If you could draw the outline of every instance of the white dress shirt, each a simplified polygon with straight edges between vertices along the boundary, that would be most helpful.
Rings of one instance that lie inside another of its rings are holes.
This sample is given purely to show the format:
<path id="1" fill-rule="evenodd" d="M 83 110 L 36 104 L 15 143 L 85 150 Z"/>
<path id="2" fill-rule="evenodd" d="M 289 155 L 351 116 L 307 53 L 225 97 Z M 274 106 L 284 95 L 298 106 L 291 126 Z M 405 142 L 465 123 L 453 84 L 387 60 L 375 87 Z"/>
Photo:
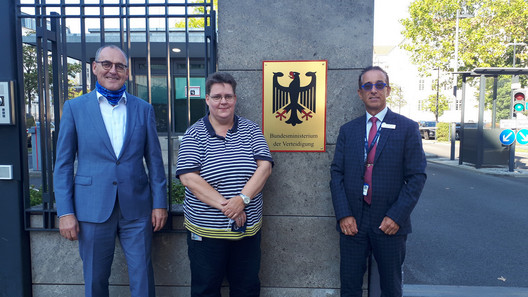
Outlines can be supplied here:
<path id="1" fill-rule="evenodd" d="M 126 93 L 123 93 L 123 97 L 121 98 L 116 106 L 112 106 L 104 96 L 97 92 L 97 96 L 101 112 L 105 126 L 113 148 L 116 156 L 119 157 L 123 144 L 126 130 L 127 114 L 126 102 L 127 103 Z"/>

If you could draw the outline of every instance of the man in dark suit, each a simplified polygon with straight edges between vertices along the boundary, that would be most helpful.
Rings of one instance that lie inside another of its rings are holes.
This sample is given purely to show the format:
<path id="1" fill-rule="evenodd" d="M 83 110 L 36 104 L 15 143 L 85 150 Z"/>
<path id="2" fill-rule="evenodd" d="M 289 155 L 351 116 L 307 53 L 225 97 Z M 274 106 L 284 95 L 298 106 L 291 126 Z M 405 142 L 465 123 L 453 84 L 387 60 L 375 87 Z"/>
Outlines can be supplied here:
<path id="1" fill-rule="evenodd" d="M 362 285 L 368 256 L 372 253 L 378 264 L 382 297 L 391 297 L 402 296 L 402 266 L 404 262 L 407 236 L 411 231 L 410 215 L 418 200 L 426 180 L 426 160 L 417 123 L 386 108 L 386 98 L 390 93 L 389 77 L 385 71 L 378 66 L 365 68 L 360 75 L 358 93 L 366 108 L 366 114 L 343 125 L 340 130 L 336 145 L 335 155 L 331 167 L 331 180 L 330 184 L 337 223 L 337 229 L 340 234 L 340 264 L 341 296 L 362 297 Z"/>
<path id="2" fill-rule="evenodd" d="M 115 241 L 117 236 L 127 259 L 131 296 L 136 297 L 155 296 L 151 251 L 152 233 L 161 229 L 167 220 L 166 178 L 156 126 L 153 107 L 145 101 L 126 92 L 125 82 L 128 77 L 127 56 L 120 48 L 111 45 L 101 47 L 97 52 L 92 68 L 97 79 L 96 90 L 65 102 L 62 115 L 57 145 L 57 154 L 54 172 L 54 188 L 61 235 L 70 240 L 79 240 L 79 250 L 82 261 L 85 284 L 85 296 L 104 297 L 109 295 L 108 285 L 114 253 Z M 148 176 L 144 167 L 148 167 Z"/>

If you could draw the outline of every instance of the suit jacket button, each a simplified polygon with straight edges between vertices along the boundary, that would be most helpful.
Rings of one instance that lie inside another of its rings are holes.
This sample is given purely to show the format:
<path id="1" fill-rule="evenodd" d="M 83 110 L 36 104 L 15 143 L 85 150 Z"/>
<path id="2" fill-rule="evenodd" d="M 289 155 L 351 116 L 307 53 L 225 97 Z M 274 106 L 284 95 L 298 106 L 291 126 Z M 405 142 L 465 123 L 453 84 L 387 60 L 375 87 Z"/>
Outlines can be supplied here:
<path id="1" fill-rule="evenodd" d="M 117 160 L 116 165 L 119 165 L 120 163 L 120 161 L 118 161 Z"/>
<path id="2" fill-rule="evenodd" d="M 117 185 L 117 182 L 115 181 L 114 180 L 113 185 Z"/>

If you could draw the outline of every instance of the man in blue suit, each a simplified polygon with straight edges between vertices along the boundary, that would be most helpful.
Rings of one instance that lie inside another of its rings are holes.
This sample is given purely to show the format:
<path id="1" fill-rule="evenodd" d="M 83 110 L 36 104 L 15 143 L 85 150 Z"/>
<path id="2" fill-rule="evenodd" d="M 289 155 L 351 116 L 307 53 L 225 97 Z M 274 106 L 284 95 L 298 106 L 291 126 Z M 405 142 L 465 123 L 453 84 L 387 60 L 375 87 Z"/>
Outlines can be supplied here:
<path id="1" fill-rule="evenodd" d="M 389 77 L 381 67 L 373 66 L 364 69 L 360 75 L 358 93 L 366 108 L 366 114 L 341 126 L 337 141 L 334 158 L 331 167 L 331 180 L 330 184 L 337 223 L 337 229 L 340 234 L 340 264 L 341 296 L 361 297 L 363 280 L 366 269 L 367 258 L 372 253 L 378 264 L 382 297 L 402 297 L 402 266 L 404 262 L 407 236 L 411 231 L 410 215 L 418 200 L 426 180 L 426 160 L 417 123 L 386 108 L 386 98 L 390 93 Z"/>
<path id="2" fill-rule="evenodd" d="M 125 92 L 128 75 L 127 56 L 121 49 L 108 44 L 97 51 L 92 67 L 93 72 L 97 78 L 96 90 L 64 103 L 60 126 L 54 173 L 54 188 L 61 235 L 70 240 L 79 240 L 79 250 L 82 261 L 85 284 L 85 296 L 104 297 L 109 296 L 108 286 L 117 235 L 127 260 L 131 295 L 135 297 L 155 296 L 151 251 L 152 234 L 163 227 L 167 218 L 166 179 L 156 125 L 153 107 L 143 100 Z"/>

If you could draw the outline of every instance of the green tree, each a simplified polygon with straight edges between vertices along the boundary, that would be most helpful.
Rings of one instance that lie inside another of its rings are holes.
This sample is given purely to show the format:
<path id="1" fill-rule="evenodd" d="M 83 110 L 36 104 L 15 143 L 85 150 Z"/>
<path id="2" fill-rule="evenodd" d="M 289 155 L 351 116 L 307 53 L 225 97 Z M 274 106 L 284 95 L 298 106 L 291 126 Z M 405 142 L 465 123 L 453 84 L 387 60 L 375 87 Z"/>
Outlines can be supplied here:
<path id="1" fill-rule="evenodd" d="M 30 45 L 24 44 L 23 47 L 23 68 L 25 100 L 26 104 L 28 104 L 28 109 L 31 110 L 32 103 L 36 97 L 37 93 L 37 87 L 38 79 L 37 68 L 36 53 L 35 47 Z"/>
<path id="2" fill-rule="evenodd" d="M 434 113 L 436 118 L 436 122 L 438 122 L 438 118 L 442 116 L 443 115 L 445 111 L 449 109 L 449 101 L 444 94 L 439 94 L 438 99 L 438 114 L 436 113 L 437 99 L 437 94 L 431 94 L 424 102 L 423 106 L 423 110 L 428 111 Z"/>
<path id="3" fill-rule="evenodd" d="M 23 44 L 23 65 L 24 87 L 24 93 L 26 104 L 28 104 L 28 110 L 31 110 L 31 105 L 38 95 L 38 79 L 37 58 L 37 54 L 35 46 L 27 44 Z M 77 62 L 67 63 L 68 83 L 68 96 L 70 99 L 75 97 L 79 92 L 75 92 L 74 85 L 72 78 L 82 71 L 82 64 Z M 48 75 L 51 89 L 53 89 L 52 61 L 51 58 L 48 62 L 49 67 L 49 71 Z"/>
<path id="4" fill-rule="evenodd" d="M 387 99 L 387 104 L 393 109 L 398 108 L 398 113 L 402 112 L 401 111 L 401 107 L 405 106 L 408 102 L 404 99 L 403 92 L 400 86 L 392 83 L 391 87 L 391 91 L 390 95 Z"/>
<path id="5" fill-rule="evenodd" d="M 197 18 L 193 17 L 188 19 L 188 27 L 191 28 L 204 28 L 204 18 L 196 17 Z M 193 11 L 191 15 L 203 14 L 205 10 L 204 11 L 204 6 L 195 6 L 197 7 L 193 7 Z M 182 20 L 175 23 L 175 27 L 178 28 L 184 28 L 186 27 L 185 20 Z M 211 1 L 209 0 L 193 0 L 195 1 L 191 1 L 191 3 L 204 3 L 204 1 L 209 2 Z M 218 5 L 218 0 L 213 0 L 213 9 L 217 9 Z"/>
<path id="6" fill-rule="evenodd" d="M 406 39 L 402 47 L 411 53 L 411 61 L 418 66 L 420 72 L 425 73 L 429 69 L 440 67 L 444 71 L 453 71 L 454 66 L 455 38 L 457 11 L 463 14 L 468 14 L 473 17 L 459 19 L 459 51 L 458 55 L 459 63 L 459 71 L 471 70 L 477 67 L 502 67 L 513 66 L 513 47 L 508 43 L 519 42 L 528 43 L 528 2 L 524 0 L 415 0 L 409 7 L 410 18 L 401 20 L 404 29 L 402 33 Z M 527 65 L 528 51 L 528 46 L 516 46 L 516 67 L 523 67 Z"/>

